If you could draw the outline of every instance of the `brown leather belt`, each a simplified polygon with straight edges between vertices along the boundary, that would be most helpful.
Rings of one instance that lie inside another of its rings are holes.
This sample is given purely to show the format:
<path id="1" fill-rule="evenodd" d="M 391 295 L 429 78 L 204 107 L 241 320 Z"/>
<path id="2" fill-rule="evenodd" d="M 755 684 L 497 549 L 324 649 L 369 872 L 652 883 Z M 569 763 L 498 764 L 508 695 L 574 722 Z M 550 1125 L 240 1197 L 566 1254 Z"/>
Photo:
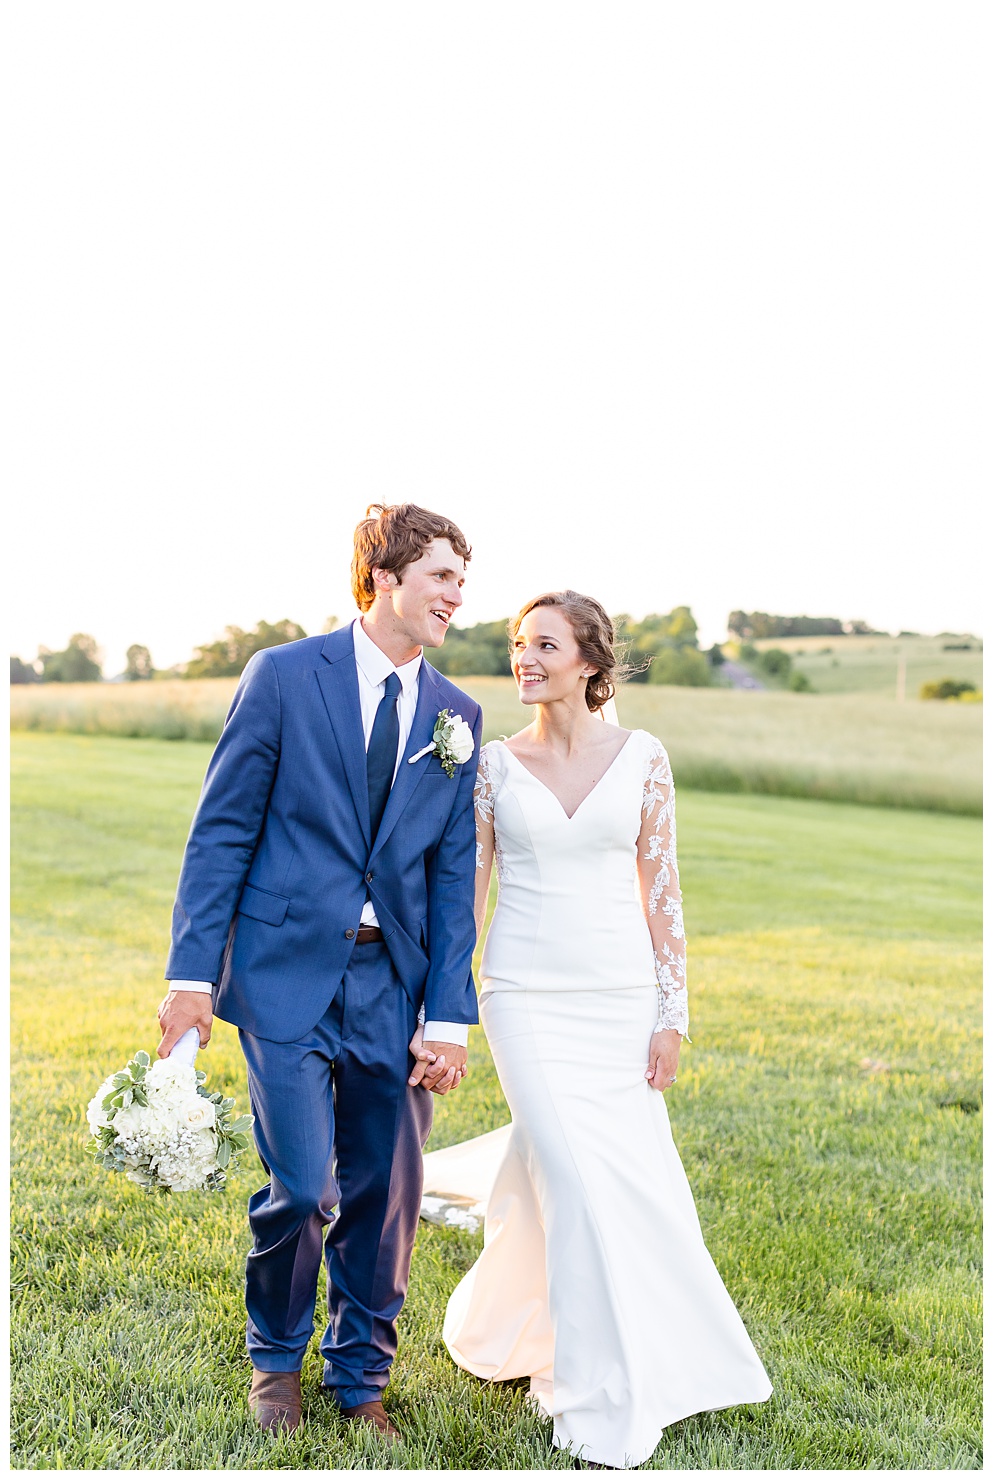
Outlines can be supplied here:
<path id="1" fill-rule="evenodd" d="M 377 942 L 382 942 L 384 938 L 382 930 L 377 926 L 365 925 L 361 925 L 357 928 L 355 939 L 357 944 L 363 944 Z"/>

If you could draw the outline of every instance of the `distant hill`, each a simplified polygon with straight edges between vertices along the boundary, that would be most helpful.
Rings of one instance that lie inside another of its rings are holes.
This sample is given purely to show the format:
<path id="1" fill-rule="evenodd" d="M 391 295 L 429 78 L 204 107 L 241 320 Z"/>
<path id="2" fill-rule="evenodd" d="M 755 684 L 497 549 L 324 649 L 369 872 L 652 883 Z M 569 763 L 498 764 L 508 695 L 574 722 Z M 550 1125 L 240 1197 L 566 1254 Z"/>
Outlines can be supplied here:
<path id="1" fill-rule="evenodd" d="M 946 633 L 936 637 L 871 635 L 819 637 L 778 637 L 753 642 L 759 651 L 777 647 L 791 654 L 793 670 L 805 675 L 817 693 L 861 692 L 895 696 L 897 691 L 898 665 L 901 659 L 906 663 L 905 693 L 908 700 L 917 700 L 921 684 L 946 678 L 969 681 L 982 688 L 983 653 L 981 640 L 969 636 Z"/>

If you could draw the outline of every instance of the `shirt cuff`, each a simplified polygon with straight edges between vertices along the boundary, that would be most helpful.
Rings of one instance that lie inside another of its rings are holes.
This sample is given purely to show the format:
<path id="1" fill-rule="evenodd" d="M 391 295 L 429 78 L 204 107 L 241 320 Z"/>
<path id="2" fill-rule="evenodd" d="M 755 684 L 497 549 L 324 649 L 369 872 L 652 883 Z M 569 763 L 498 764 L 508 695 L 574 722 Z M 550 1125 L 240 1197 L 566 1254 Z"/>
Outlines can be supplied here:
<path id="1" fill-rule="evenodd" d="M 423 1040 L 428 1041 L 445 1042 L 464 1047 L 468 1045 L 468 1024 L 431 1020 L 424 1023 Z"/>
<path id="2" fill-rule="evenodd" d="M 199 992 L 212 993 L 213 984 L 209 982 L 182 980 L 169 980 L 168 985 L 169 989 L 173 991 L 195 991 Z"/>

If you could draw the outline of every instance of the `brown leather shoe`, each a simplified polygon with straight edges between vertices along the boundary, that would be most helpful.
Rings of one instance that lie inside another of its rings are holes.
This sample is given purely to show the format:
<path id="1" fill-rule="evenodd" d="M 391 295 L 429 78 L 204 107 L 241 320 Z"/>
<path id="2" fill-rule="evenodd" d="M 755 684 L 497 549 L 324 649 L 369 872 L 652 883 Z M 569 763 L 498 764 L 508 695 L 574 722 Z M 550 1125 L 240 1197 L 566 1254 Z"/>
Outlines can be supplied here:
<path id="1" fill-rule="evenodd" d="M 294 1432 L 300 1424 L 302 1415 L 300 1372 L 267 1372 L 254 1368 L 249 1400 L 249 1406 L 259 1427 L 266 1432 L 286 1431 Z"/>
<path id="2" fill-rule="evenodd" d="M 391 1444 L 399 1442 L 402 1436 L 391 1422 L 381 1401 L 375 1400 L 339 1410 L 346 1420 L 368 1423 L 373 1426 L 384 1440 Z"/>

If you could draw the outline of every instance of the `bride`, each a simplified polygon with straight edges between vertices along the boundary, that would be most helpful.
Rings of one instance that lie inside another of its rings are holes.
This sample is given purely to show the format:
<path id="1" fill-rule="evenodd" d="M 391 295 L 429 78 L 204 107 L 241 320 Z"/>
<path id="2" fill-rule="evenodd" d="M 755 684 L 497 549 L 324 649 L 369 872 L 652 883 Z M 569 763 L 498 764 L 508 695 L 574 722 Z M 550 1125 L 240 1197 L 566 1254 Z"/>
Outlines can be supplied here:
<path id="1" fill-rule="evenodd" d="M 482 958 L 480 1014 L 513 1119 L 487 1203 L 484 1251 L 449 1299 L 443 1337 L 456 1364 L 490 1381 L 528 1377 L 534 1401 L 554 1420 L 554 1443 L 591 1463 L 623 1469 L 647 1460 L 667 1426 L 696 1412 L 767 1399 L 771 1384 L 704 1244 L 689 1187 L 673 1142 L 663 1093 L 676 1082 L 681 1039 L 688 1026 L 682 910 L 676 859 L 673 783 L 666 751 L 654 736 L 602 722 L 601 710 L 613 694 L 613 627 L 602 606 L 569 590 L 544 595 L 527 604 L 512 625 L 512 663 L 521 701 L 535 710 L 533 723 L 512 738 L 482 748 L 477 788 L 477 927 L 482 929 L 493 861 L 498 872 L 498 902 Z M 434 1154 L 435 1185 L 444 1184 L 443 1159 L 465 1155 L 468 1146 Z"/>

